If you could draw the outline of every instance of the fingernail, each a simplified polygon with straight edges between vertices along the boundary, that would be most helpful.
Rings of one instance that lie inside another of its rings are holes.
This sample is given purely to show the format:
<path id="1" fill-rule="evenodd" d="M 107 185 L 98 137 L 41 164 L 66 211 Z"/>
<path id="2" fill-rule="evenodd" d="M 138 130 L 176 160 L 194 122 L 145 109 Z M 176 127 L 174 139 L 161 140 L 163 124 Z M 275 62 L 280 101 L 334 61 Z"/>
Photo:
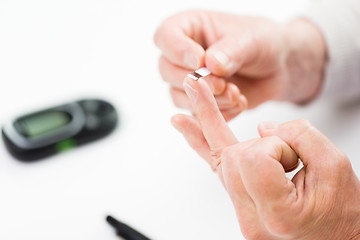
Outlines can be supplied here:
<path id="1" fill-rule="evenodd" d="M 298 168 L 298 167 L 300 164 L 300 160 L 298 160 L 297 164 L 287 169 L 285 169 L 285 171 L 286 173 L 291 172 Z"/>
<path id="2" fill-rule="evenodd" d="M 195 89 L 188 84 L 189 83 L 184 82 L 183 85 L 185 91 L 187 95 L 193 104 L 194 103 L 195 103 L 197 97 L 197 93 Z"/>
<path id="3" fill-rule="evenodd" d="M 279 123 L 275 122 L 264 122 L 260 123 L 261 128 L 265 129 L 266 130 L 270 130 L 277 129 L 279 127 Z"/>
<path id="4" fill-rule="evenodd" d="M 247 98 L 243 95 L 241 95 L 240 98 L 240 102 L 242 110 L 243 110 L 247 109 L 248 101 L 247 103 Z"/>
<path id="5" fill-rule="evenodd" d="M 222 65 L 225 67 L 229 67 L 228 66 L 230 62 L 229 58 L 228 57 L 224 52 L 220 51 L 219 51 L 215 53 L 214 52 L 214 56 L 217 61 Z"/>
<path id="6" fill-rule="evenodd" d="M 184 57 L 184 61 L 188 68 L 192 69 L 196 69 L 199 68 L 200 62 L 200 60 L 195 54 L 191 53 L 185 53 Z"/>

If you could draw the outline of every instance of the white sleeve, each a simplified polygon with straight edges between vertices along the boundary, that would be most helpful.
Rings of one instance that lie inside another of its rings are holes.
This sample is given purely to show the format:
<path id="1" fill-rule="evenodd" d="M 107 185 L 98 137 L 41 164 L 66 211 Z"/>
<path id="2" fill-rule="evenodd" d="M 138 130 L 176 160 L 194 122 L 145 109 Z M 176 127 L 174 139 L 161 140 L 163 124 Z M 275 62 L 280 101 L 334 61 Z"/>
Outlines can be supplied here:
<path id="1" fill-rule="evenodd" d="M 338 102 L 346 102 L 360 98 L 360 0 L 323 0 L 313 4 L 309 10 L 305 13 L 305 17 L 317 25 L 324 37 L 327 45 L 328 53 L 328 57 L 323 88 L 320 97 L 329 100 L 334 100 Z"/>

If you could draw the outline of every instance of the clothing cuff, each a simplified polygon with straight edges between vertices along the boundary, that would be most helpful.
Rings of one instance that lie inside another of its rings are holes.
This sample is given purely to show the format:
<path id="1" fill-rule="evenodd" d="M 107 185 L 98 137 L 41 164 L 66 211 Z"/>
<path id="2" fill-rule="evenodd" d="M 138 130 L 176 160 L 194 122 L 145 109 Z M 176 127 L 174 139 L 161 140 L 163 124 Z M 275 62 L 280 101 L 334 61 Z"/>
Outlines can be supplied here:
<path id="1" fill-rule="evenodd" d="M 323 87 L 318 100 L 324 99 L 334 101 L 341 103 L 348 102 L 360 98 L 360 5 L 359 0 L 341 1 L 333 1 L 329 0 L 315 3 L 305 12 L 303 16 L 315 24 L 319 28 L 323 35 L 327 46 L 327 59 Z"/>

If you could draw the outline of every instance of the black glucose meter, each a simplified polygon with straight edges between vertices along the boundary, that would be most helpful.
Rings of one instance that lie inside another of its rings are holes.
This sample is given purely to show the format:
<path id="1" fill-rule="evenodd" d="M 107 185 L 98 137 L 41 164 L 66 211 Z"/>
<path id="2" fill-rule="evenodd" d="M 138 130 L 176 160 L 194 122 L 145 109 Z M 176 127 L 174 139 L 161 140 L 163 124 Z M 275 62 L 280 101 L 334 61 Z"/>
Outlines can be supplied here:
<path id="1" fill-rule="evenodd" d="M 5 124 L 2 129 L 2 135 L 6 146 L 10 153 L 16 158 L 23 161 L 34 161 L 81 145 L 101 138 L 113 131 L 116 126 L 118 119 L 115 108 L 109 103 L 103 100 L 91 99 L 87 99 L 74 102 L 43 110 L 28 114 L 17 118 Z"/>

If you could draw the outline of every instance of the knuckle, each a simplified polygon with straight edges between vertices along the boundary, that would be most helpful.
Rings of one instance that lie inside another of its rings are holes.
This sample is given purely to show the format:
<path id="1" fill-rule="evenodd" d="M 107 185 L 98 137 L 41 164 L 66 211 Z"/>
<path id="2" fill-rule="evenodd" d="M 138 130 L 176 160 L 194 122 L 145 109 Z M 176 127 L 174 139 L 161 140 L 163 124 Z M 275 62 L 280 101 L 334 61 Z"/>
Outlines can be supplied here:
<path id="1" fill-rule="evenodd" d="M 220 164 L 221 162 L 222 164 L 222 151 L 220 150 L 216 150 L 212 149 L 210 152 L 211 162 L 210 164 L 213 171 L 216 172 L 217 168 Z"/>
<path id="2" fill-rule="evenodd" d="M 299 119 L 294 121 L 295 125 L 305 128 L 310 128 L 312 125 L 309 120 L 305 119 Z"/>
<path id="3" fill-rule="evenodd" d="M 237 143 L 237 144 L 224 148 L 221 152 L 220 156 L 217 156 L 222 160 L 220 161 L 224 162 L 238 161 L 244 158 L 243 155 L 244 155 L 246 151 L 245 151 L 243 146 L 241 143 Z M 215 154 L 214 155 L 215 157 Z"/>
<path id="4" fill-rule="evenodd" d="M 268 136 L 264 138 L 261 139 L 264 141 L 268 141 L 272 143 L 281 143 L 282 141 L 280 137 L 276 136 Z"/>
<path id="5" fill-rule="evenodd" d="M 292 121 L 284 125 L 285 131 L 292 135 L 293 142 L 292 144 L 295 149 L 299 148 L 303 143 L 304 141 L 303 137 L 307 135 L 306 133 L 309 133 L 309 131 L 314 131 L 315 129 L 312 124 L 308 120 L 304 119 L 297 119 L 299 120 Z"/>
<path id="6" fill-rule="evenodd" d="M 312 126 L 312 124 L 306 119 L 298 119 L 280 125 L 280 128 L 284 129 L 288 131 L 292 132 L 296 129 L 300 129 L 302 130 L 313 127 Z"/>
<path id="7" fill-rule="evenodd" d="M 262 159 L 264 157 L 264 153 L 256 150 L 257 149 L 251 148 L 247 148 L 239 154 L 239 161 L 246 162 L 253 162 L 255 163 L 257 159 Z"/>
<path id="8" fill-rule="evenodd" d="M 234 149 L 235 151 L 234 147 L 230 146 L 231 147 L 228 147 L 224 149 L 223 150 L 221 153 L 221 158 L 225 161 L 231 160 L 234 159 L 236 154 L 234 154 Z"/>

